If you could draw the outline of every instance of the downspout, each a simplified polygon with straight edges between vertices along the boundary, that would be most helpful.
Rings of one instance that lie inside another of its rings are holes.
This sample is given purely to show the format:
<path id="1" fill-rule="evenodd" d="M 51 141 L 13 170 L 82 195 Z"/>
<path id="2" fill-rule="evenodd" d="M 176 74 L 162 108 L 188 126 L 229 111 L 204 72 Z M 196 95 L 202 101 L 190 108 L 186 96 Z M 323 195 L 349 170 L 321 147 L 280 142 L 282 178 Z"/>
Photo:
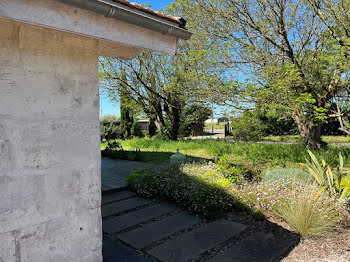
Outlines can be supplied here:
<path id="1" fill-rule="evenodd" d="M 165 34 L 165 35 L 169 35 L 180 39 L 187 40 L 192 36 L 192 33 L 185 29 L 174 23 L 168 22 L 161 18 L 157 19 L 156 17 L 146 13 L 139 12 L 121 4 L 107 0 L 55 0 L 64 3 L 94 12 L 102 15 L 108 17 L 122 21 Z"/>

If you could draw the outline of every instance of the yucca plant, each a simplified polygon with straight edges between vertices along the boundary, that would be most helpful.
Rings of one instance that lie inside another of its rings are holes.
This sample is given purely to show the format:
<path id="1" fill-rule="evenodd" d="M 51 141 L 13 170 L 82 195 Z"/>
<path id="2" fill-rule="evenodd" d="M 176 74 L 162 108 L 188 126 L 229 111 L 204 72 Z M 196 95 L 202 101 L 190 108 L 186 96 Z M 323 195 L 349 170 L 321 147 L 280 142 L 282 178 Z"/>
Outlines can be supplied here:
<path id="1" fill-rule="evenodd" d="M 321 193 L 326 189 L 330 192 L 331 195 L 338 195 L 342 198 L 350 197 L 350 176 L 348 172 L 344 166 L 344 161 L 343 157 L 341 153 L 339 153 L 339 165 L 334 171 L 322 158 L 321 163 L 314 154 L 309 150 L 308 152 L 312 161 L 306 160 L 306 163 L 300 163 L 300 165 L 306 167 L 315 180 L 321 187 L 317 193 L 315 198 L 318 198 Z"/>

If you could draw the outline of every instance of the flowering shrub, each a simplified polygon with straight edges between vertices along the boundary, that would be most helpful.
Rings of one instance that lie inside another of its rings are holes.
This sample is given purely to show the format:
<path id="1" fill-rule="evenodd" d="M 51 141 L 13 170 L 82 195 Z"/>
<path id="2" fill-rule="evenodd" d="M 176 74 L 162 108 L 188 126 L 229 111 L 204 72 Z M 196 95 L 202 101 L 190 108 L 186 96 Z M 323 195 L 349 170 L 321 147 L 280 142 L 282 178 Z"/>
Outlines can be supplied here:
<path id="1" fill-rule="evenodd" d="M 336 200 L 325 193 L 321 195 L 317 203 L 312 202 L 314 198 L 298 198 L 295 196 L 305 196 L 309 191 L 313 192 L 314 186 L 300 181 L 283 180 L 270 182 L 252 182 L 244 181 L 239 184 L 235 184 L 222 173 L 221 169 L 214 163 L 202 164 L 196 164 L 186 164 L 177 167 L 161 166 L 139 170 L 129 176 L 127 181 L 131 189 L 144 196 L 170 201 L 184 207 L 193 212 L 201 214 L 208 218 L 217 218 L 232 210 L 244 211 L 253 215 L 257 218 L 261 218 L 265 215 L 278 217 L 283 219 L 298 232 L 307 236 L 315 236 L 333 227 L 335 221 L 350 225 L 349 217 L 344 204 Z M 311 221 L 310 224 L 304 227 L 301 222 L 310 214 L 317 218 Z M 316 216 L 317 209 L 323 212 Z M 324 219 L 329 215 L 330 221 Z M 304 210 L 300 215 L 299 210 Z M 324 224 L 319 222 L 325 220 Z"/>
<path id="2" fill-rule="evenodd" d="M 214 164 L 203 165 L 197 164 L 186 164 L 177 168 L 167 166 L 163 166 L 139 170 L 129 176 L 127 180 L 129 186 L 135 191 L 143 196 L 172 201 L 181 206 L 185 207 L 190 211 L 202 214 L 208 218 L 215 218 L 223 216 L 225 212 L 235 209 L 255 213 L 249 207 L 236 196 L 232 183 L 222 175 Z"/>

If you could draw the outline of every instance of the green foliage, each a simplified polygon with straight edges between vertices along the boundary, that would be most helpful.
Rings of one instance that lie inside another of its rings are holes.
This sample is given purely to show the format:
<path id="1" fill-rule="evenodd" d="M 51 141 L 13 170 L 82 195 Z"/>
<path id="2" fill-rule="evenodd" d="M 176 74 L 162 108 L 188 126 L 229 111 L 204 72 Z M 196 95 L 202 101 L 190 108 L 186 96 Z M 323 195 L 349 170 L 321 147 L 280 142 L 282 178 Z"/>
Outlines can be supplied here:
<path id="1" fill-rule="evenodd" d="M 276 136 L 285 135 L 291 135 L 298 134 L 298 129 L 296 124 L 294 120 L 291 115 L 280 107 L 275 106 L 271 109 L 267 110 L 261 110 L 257 108 L 255 109 L 253 114 L 261 124 L 263 128 L 263 132 L 265 136 L 272 135 Z"/>
<path id="2" fill-rule="evenodd" d="M 195 130 L 193 129 L 198 129 L 203 132 L 204 123 L 209 117 L 212 113 L 211 109 L 203 105 L 199 104 L 192 104 L 190 105 L 185 107 L 185 108 L 182 114 L 182 119 L 183 119 L 180 131 L 181 136 L 187 136 L 192 135 Z"/>
<path id="3" fill-rule="evenodd" d="M 326 233 L 334 229 L 339 218 L 339 214 L 335 208 L 335 203 L 327 199 L 313 198 L 317 191 L 316 189 L 311 189 L 294 195 L 294 200 L 284 202 L 277 210 L 280 216 L 299 234 L 304 237 L 324 237 Z"/>
<path id="4" fill-rule="evenodd" d="M 247 111 L 240 117 L 234 119 L 231 124 L 232 130 L 231 132 L 234 139 L 240 141 L 257 141 L 262 139 L 264 135 L 264 130 L 265 126 L 256 118 L 252 112 L 248 111 Z"/>
<path id="5" fill-rule="evenodd" d="M 131 133 L 132 137 L 136 137 L 140 138 L 143 137 L 142 129 L 141 128 L 140 124 L 136 121 L 135 120 L 131 127 Z"/>
<path id="6" fill-rule="evenodd" d="M 339 156 L 339 166 L 334 170 L 323 160 L 319 161 L 315 155 L 309 150 L 308 151 L 312 161 L 306 160 L 306 164 L 301 163 L 302 166 L 306 167 L 309 172 L 320 186 L 321 188 L 317 194 L 316 199 L 324 189 L 328 190 L 331 195 L 338 195 L 341 199 L 346 198 L 350 196 L 350 175 L 344 167 L 344 160 L 340 151 Z"/>
<path id="7" fill-rule="evenodd" d="M 114 141 L 112 142 L 108 142 L 107 147 L 106 145 L 106 150 L 113 151 L 123 151 L 123 147 L 122 146 L 119 142 Z"/>
<path id="8" fill-rule="evenodd" d="M 184 108 L 183 115 L 184 121 L 190 125 L 200 124 L 204 125 L 204 123 L 209 117 L 212 113 L 212 110 L 209 108 L 203 105 L 199 104 L 192 104 Z"/>
<path id="9" fill-rule="evenodd" d="M 119 86 L 120 108 L 121 117 L 120 122 L 120 130 L 122 135 L 124 139 L 130 139 L 132 135 L 131 130 L 134 119 L 132 110 L 130 110 L 132 101 L 131 100 L 130 95 L 127 93 L 128 81 L 125 69 L 124 69 L 121 74 L 121 79 L 119 82 Z"/>
<path id="10" fill-rule="evenodd" d="M 231 161 L 230 160 L 228 155 L 224 155 L 218 160 L 217 164 L 218 168 L 226 178 L 227 178 L 233 183 L 240 183 L 244 180 L 249 181 L 260 181 L 261 179 L 261 170 L 245 162 L 244 161 L 239 164 Z"/>
<path id="11" fill-rule="evenodd" d="M 273 169 L 268 171 L 265 175 L 262 180 L 263 183 L 268 183 L 272 184 L 278 181 L 282 181 L 288 183 L 290 182 L 295 183 L 309 184 L 311 181 L 310 174 L 305 170 L 301 168 L 280 168 L 276 169 Z"/>
<path id="12" fill-rule="evenodd" d="M 303 144 L 274 144 L 252 143 L 241 143 L 237 142 L 233 143 L 227 143 L 226 141 L 204 140 L 194 140 L 166 141 L 159 139 L 152 139 L 144 138 L 142 139 L 136 139 L 120 141 L 124 148 L 129 149 L 139 148 L 143 151 L 166 152 L 176 152 L 176 149 L 180 149 L 184 154 L 211 159 L 217 159 L 226 154 L 232 156 L 233 160 L 250 162 L 255 165 L 258 164 L 269 167 L 273 166 L 278 167 L 285 167 L 290 165 L 298 168 L 298 163 L 303 162 L 309 156 Z M 340 147 L 331 145 L 326 148 L 313 153 L 318 157 L 321 157 L 328 163 L 332 165 L 339 165 L 339 160 L 338 156 L 340 151 L 344 157 L 345 165 L 350 164 L 350 147 Z"/>
<path id="13" fill-rule="evenodd" d="M 106 123 L 101 123 L 100 127 L 101 141 L 104 140 L 111 140 L 120 139 L 121 137 L 120 129 L 117 125 L 112 122 L 112 123 L 107 124 L 108 122 Z"/>
<path id="14" fill-rule="evenodd" d="M 232 193 L 227 192 L 225 188 L 230 187 L 230 182 L 226 179 L 212 166 L 204 166 L 201 164 L 187 164 L 178 168 L 167 166 L 160 166 L 148 169 L 139 170 L 129 176 L 127 182 L 130 188 L 143 196 L 165 200 L 169 200 L 188 209 L 189 211 L 201 214 L 210 219 L 221 217 L 228 211 L 235 210 L 246 211 L 251 213 L 255 213 L 242 202 Z"/>
<path id="15" fill-rule="evenodd" d="M 314 132 L 321 124 L 328 121 L 329 108 L 327 104 L 333 97 L 347 89 L 349 85 L 349 41 L 348 5 L 347 1 L 302 1 L 230 0 L 176 0 L 171 7 L 185 17 L 189 17 L 188 26 L 195 34 L 213 44 L 213 47 L 223 54 L 216 57 L 227 71 L 223 75 L 229 75 L 230 81 L 214 85 L 213 90 L 208 98 L 220 102 L 224 105 L 230 105 L 237 110 L 251 109 L 255 107 L 266 109 L 282 108 L 289 116 L 293 115 L 299 127 L 299 131 L 307 143 L 308 147 L 318 149 L 323 145 L 318 132 Z M 257 126 L 246 124 L 241 132 L 236 128 L 237 132 L 236 137 L 244 139 L 255 139 Z"/>
<path id="16" fill-rule="evenodd" d="M 100 122 L 103 123 L 109 123 L 118 122 L 120 119 L 121 118 L 114 114 L 106 114 L 108 115 L 104 115 L 100 117 Z"/>
<path id="17" fill-rule="evenodd" d="M 149 132 L 149 137 L 151 137 L 155 136 L 157 132 L 157 128 L 156 126 L 153 118 L 150 118 L 149 127 L 148 134 Z"/>

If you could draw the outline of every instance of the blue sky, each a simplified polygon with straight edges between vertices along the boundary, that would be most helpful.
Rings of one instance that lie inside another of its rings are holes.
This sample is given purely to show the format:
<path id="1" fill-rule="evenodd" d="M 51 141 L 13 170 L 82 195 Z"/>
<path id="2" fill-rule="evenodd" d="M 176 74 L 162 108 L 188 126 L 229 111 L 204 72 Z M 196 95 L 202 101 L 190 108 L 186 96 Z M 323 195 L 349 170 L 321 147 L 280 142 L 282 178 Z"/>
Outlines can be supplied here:
<path id="1" fill-rule="evenodd" d="M 120 115 L 120 111 L 119 104 L 111 103 L 108 98 L 102 97 L 101 96 L 100 107 L 100 114 L 102 111 L 102 115 L 111 114 L 115 114 Z M 159 10 L 171 4 L 172 0 L 135 0 L 135 2 L 142 4 L 150 4 L 152 9 L 157 10 Z"/>

